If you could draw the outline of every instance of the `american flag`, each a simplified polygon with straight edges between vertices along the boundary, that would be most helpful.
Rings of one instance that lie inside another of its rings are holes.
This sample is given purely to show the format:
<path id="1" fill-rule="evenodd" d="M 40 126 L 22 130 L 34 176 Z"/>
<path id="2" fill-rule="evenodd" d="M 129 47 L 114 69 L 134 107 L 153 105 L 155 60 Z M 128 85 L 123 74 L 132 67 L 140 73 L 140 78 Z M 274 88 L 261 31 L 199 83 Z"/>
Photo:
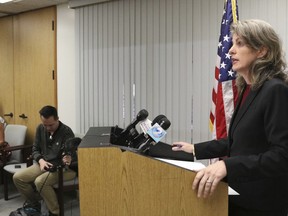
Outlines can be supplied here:
<path id="1" fill-rule="evenodd" d="M 213 139 L 218 139 L 227 137 L 227 132 L 237 98 L 238 97 L 237 90 L 235 84 L 236 73 L 232 69 L 232 63 L 230 58 L 229 51 L 232 45 L 232 39 L 230 33 L 230 26 L 233 22 L 237 22 L 238 18 L 238 11 L 237 0 L 226 0 L 225 2 L 223 15 L 221 23 L 221 31 L 219 39 L 217 55 L 217 60 L 215 70 L 215 85 L 212 91 L 212 107 L 210 115 L 210 127 L 212 134 Z"/>

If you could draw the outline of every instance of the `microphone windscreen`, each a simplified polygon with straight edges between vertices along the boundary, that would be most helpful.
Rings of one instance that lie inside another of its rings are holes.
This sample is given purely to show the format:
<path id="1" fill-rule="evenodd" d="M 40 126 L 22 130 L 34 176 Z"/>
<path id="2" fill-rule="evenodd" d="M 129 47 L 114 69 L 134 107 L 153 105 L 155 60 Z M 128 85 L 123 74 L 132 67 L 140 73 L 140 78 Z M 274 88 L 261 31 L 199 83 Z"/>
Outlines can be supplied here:
<path id="1" fill-rule="evenodd" d="M 139 111 L 136 118 L 138 121 L 141 121 L 147 118 L 149 114 L 147 110 L 143 109 Z"/>
<path id="2" fill-rule="evenodd" d="M 166 130 L 170 127 L 171 123 L 166 117 L 164 118 L 163 118 L 159 121 L 161 122 L 158 122 L 159 125 L 165 130 Z"/>
<path id="3" fill-rule="evenodd" d="M 152 126 L 156 123 L 160 124 L 158 123 L 160 122 L 162 118 L 166 118 L 166 116 L 162 114 L 161 114 L 157 116 L 153 119 L 152 124 Z"/>

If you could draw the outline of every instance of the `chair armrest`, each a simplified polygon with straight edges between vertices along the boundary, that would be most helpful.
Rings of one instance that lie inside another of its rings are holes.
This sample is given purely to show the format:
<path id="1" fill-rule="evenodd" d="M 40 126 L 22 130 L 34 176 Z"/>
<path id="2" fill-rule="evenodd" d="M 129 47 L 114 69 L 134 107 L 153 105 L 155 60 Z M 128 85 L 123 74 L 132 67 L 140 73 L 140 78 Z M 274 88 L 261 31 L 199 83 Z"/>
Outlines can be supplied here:
<path id="1" fill-rule="evenodd" d="M 13 151 L 25 149 L 32 148 L 33 145 L 20 145 L 16 146 L 10 146 L 2 150 L 2 151 L 6 152 L 4 151 Z"/>
<path id="2" fill-rule="evenodd" d="M 4 149 L 0 150 L 1 154 L 2 156 L 3 154 L 2 161 L 3 165 L 6 165 L 7 161 L 7 159 L 5 155 L 6 155 L 5 152 L 12 152 L 18 150 L 23 150 L 22 154 L 25 162 L 28 160 L 26 159 L 25 159 L 28 154 L 31 154 L 32 148 L 33 145 L 19 145 L 17 146 L 10 146 Z"/>

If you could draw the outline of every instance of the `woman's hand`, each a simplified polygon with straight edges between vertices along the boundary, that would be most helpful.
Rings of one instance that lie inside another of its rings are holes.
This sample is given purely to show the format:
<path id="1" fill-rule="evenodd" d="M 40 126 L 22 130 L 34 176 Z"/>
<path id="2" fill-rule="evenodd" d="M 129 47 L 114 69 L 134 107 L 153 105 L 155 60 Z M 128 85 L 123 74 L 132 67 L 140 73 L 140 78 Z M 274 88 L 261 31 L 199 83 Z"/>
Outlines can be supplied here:
<path id="1" fill-rule="evenodd" d="M 190 143 L 184 142 L 174 142 L 172 145 L 172 150 L 175 151 L 184 151 L 188 153 L 192 153 L 194 156 L 194 145 Z"/>
<path id="2" fill-rule="evenodd" d="M 227 172 L 226 167 L 224 161 L 219 161 L 213 164 L 212 164 L 201 170 L 197 173 L 192 186 L 193 190 L 197 190 L 197 196 L 199 197 L 203 197 L 205 198 L 212 195 L 220 181 L 227 175 Z M 188 153 L 193 153 L 193 155 L 195 155 L 194 150 L 194 145 L 190 143 L 184 142 L 174 142 L 172 145 L 172 150 L 175 151 L 184 151 Z"/>
<path id="3" fill-rule="evenodd" d="M 193 187 L 192 185 L 193 190 L 197 190 L 197 195 L 199 198 L 201 197 L 205 198 L 212 195 L 217 187 L 219 183 L 227 174 L 226 166 L 224 162 L 225 161 L 217 161 L 216 163 L 212 164 L 201 170 L 197 173 L 195 178 L 193 182 Z"/>

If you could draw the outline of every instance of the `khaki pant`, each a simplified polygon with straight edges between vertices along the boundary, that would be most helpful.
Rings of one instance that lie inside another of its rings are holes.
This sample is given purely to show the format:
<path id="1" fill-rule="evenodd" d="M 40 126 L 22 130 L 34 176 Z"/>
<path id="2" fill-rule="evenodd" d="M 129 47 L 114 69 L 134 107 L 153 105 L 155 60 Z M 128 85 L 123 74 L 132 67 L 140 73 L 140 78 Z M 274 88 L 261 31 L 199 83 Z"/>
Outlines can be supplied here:
<path id="1" fill-rule="evenodd" d="M 14 174 L 13 179 L 14 183 L 18 190 L 24 198 L 28 203 L 33 203 L 43 199 L 46 205 L 50 212 L 54 214 L 59 215 L 59 207 L 58 203 L 57 196 L 53 188 L 53 185 L 58 183 L 58 172 L 44 172 L 40 170 L 40 166 L 37 164 L 33 164 L 33 165 L 23 170 L 19 171 Z M 63 177 L 64 181 L 71 180 L 75 178 L 76 174 L 72 169 L 68 169 L 63 172 Z M 34 190 L 36 186 L 36 191 Z"/>

